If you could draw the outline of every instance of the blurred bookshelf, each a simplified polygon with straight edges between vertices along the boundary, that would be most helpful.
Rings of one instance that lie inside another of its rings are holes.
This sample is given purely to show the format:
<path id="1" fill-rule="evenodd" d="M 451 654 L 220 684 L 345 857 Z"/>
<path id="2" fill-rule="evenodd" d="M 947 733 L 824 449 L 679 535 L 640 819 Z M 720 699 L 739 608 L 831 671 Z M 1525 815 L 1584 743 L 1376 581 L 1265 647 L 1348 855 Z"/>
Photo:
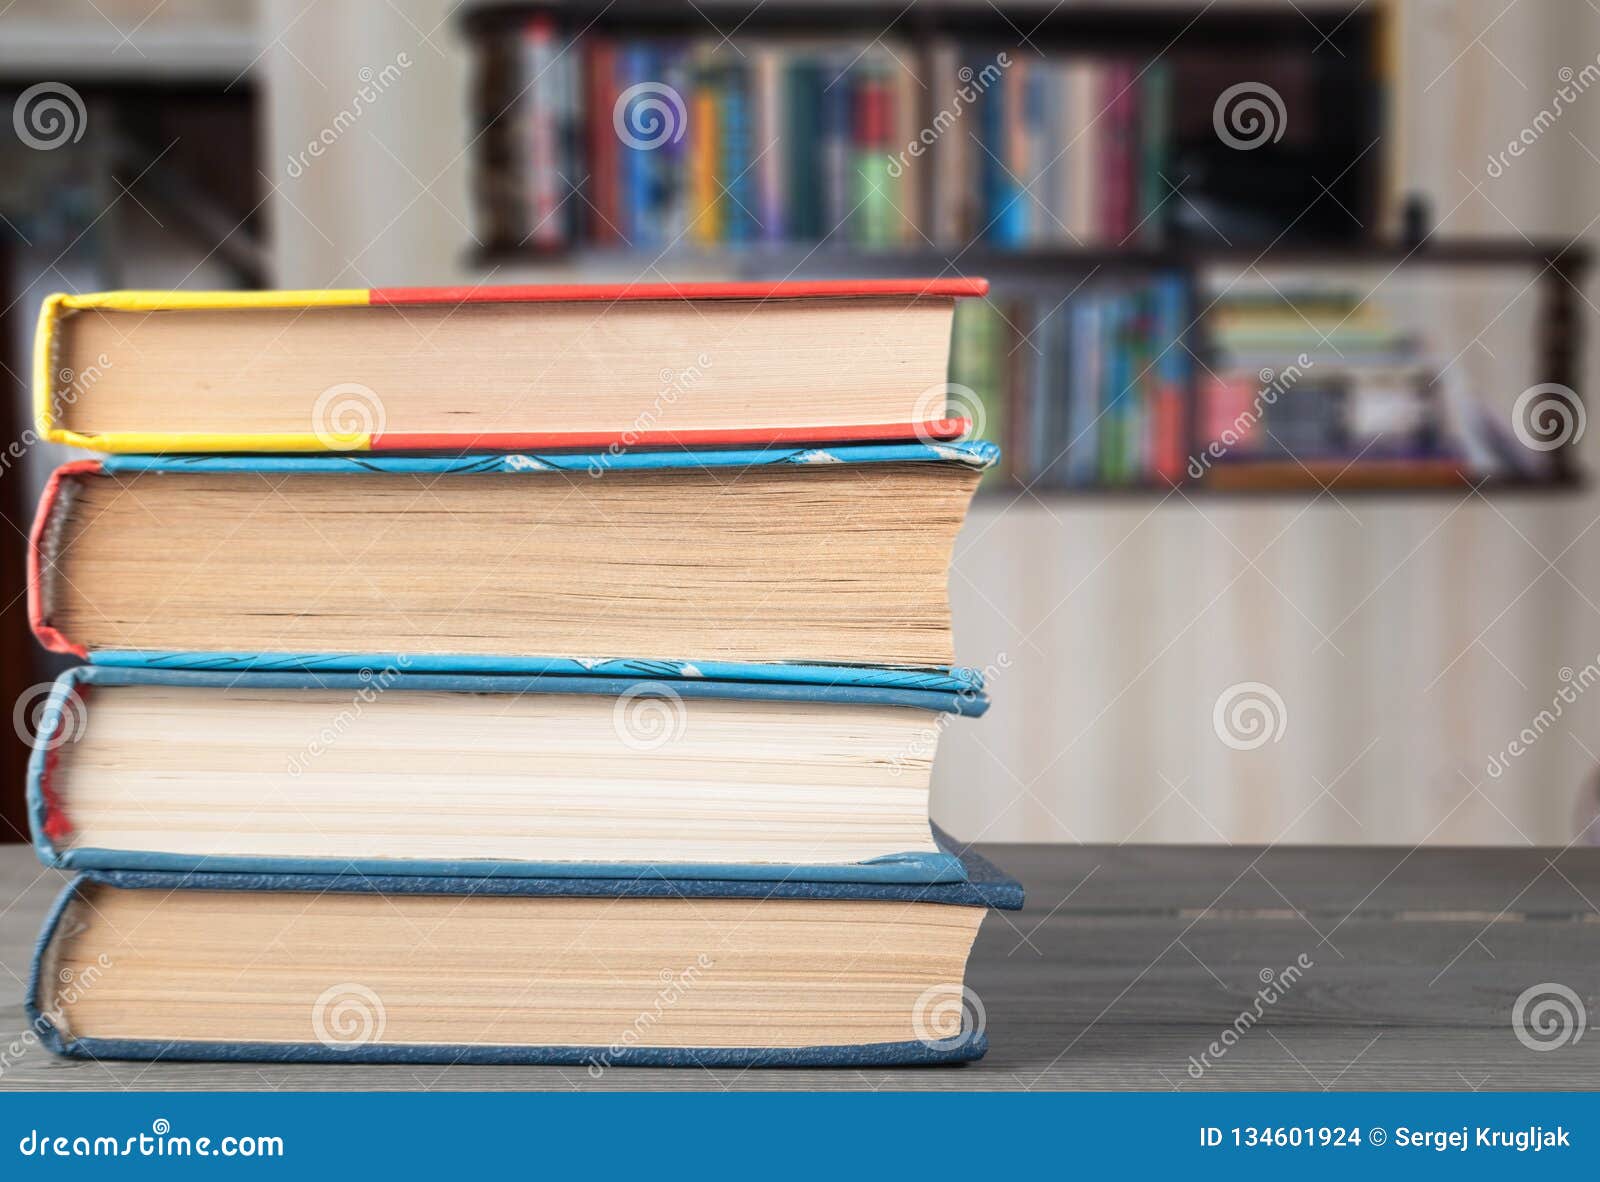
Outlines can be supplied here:
<path id="1" fill-rule="evenodd" d="M 1136 3 L 932 0 L 902 4 L 708 2 L 672 7 L 635 0 L 476 4 L 460 21 L 477 65 L 473 109 L 477 268 L 602 277 L 789 277 L 986 275 L 992 296 L 959 308 L 951 359 L 951 412 L 972 416 L 1008 456 L 988 492 L 1069 496 L 1565 493 L 1583 486 L 1571 441 L 1528 445 L 1521 429 L 1433 349 L 1406 307 L 1393 316 L 1352 273 L 1517 276 L 1539 308 L 1524 351 L 1546 420 L 1580 417 L 1581 283 L 1592 259 L 1587 243 L 1505 238 L 1444 239 L 1431 233 L 1427 210 L 1395 190 L 1384 128 L 1394 106 L 1395 36 L 1393 4 Z"/>

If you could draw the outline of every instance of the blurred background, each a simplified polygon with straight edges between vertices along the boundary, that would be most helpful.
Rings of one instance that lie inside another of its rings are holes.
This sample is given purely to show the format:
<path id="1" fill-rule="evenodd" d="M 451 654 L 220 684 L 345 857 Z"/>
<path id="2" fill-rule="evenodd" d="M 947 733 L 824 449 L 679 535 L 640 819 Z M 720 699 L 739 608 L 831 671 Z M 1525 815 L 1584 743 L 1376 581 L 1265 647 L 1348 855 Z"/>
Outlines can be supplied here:
<path id="1" fill-rule="evenodd" d="M 936 764 L 934 816 L 967 840 L 1557 844 L 1589 840 L 1600 740 L 1600 509 L 1582 394 L 1593 386 L 1596 309 L 1588 244 L 1600 208 L 1600 9 L 1556 0 L 1089 2 L 915 0 L 911 3 L 591 0 L 527 4 L 306 0 L 12 0 L 0 13 L 0 340 L 8 396 L 0 477 L 0 672 L 19 736 L 54 665 L 28 637 L 22 560 L 33 498 L 67 449 L 36 443 L 28 426 L 27 355 L 38 302 L 50 290 L 376 286 L 576 280 L 986 275 L 993 295 L 959 310 L 949 396 L 1009 457 L 980 491 L 951 575 L 959 658 L 987 670 L 995 706 L 982 724 L 948 728 Z M 22 740 L 7 733 L 0 838 L 22 840 Z"/>

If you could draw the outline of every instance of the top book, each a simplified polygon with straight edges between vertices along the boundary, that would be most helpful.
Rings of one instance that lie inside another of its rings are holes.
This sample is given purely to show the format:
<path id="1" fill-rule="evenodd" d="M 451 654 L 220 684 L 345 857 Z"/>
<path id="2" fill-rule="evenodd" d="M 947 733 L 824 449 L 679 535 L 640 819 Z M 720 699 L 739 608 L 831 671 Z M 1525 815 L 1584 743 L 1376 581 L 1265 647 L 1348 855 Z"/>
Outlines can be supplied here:
<path id="1" fill-rule="evenodd" d="M 987 292 L 983 279 L 917 279 L 881 281 L 428 288 L 237 293 L 129 292 L 50 296 L 43 305 L 36 341 L 34 409 L 43 438 L 107 452 L 239 451 L 276 452 L 468 450 L 744 445 L 957 438 L 969 428 L 964 419 L 945 417 L 946 372 L 955 299 Z"/>

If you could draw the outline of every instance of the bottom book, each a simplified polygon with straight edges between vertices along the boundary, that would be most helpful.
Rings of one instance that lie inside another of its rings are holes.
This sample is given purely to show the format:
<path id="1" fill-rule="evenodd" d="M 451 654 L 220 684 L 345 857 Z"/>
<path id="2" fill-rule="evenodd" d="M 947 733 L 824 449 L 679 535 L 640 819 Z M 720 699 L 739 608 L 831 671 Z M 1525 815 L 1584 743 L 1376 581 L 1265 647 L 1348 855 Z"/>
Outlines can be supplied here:
<path id="1" fill-rule="evenodd" d="M 981 1008 L 964 982 L 965 964 L 986 908 L 1019 909 L 1021 886 L 971 851 L 961 853 L 968 881 L 927 885 L 732 880 L 435 878 L 92 871 L 69 884 L 42 932 L 29 993 L 33 1027 L 58 1054 L 98 1058 L 581 1065 L 593 1074 L 610 1066 L 866 1066 L 956 1062 L 980 1058 L 988 1048 Z"/>

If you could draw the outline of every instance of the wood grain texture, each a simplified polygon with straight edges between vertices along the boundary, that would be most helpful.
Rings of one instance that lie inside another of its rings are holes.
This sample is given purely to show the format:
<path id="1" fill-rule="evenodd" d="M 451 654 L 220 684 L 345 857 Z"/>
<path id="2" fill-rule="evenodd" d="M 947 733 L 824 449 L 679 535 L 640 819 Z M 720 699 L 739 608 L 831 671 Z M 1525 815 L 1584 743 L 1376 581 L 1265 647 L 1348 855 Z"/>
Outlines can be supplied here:
<path id="1" fill-rule="evenodd" d="M 1460 1090 L 1591 1089 L 1600 1084 L 1600 1039 L 1590 1035 L 1544 1053 L 1525 1048 L 1512 1028 L 1512 1008 L 1525 989 L 1554 981 L 1575 990 L 1591 1014 L 1600 1003 L 1593 970 L 1600 948 L 1600 851 L 1539 849 L 1144 847 L 1010 845 L 982 849 L 1025 882 L 1028 908 L 987 917 L 968 973 L 986 1014 L 992 1050 L 983 1062 L 958 1068 L 852 1071 L 608 1070 L 597 1080 L 581 1069 L 88 1062 L 58 1059 L 32 1044 L 10 1054 L 26 1023 L 20 1002 L 36 927 L 63 878 L 38 869 L 25 849 L 0 850 L 0 982 L 0 1089 L 354 1090 L 671 1089 L 1155 1089 Z M 1197 1080 L 1191 1067 L 1257 1000 L 1264 969 L 1280 973 L 1303 955 L 1310 965 Z"/>

